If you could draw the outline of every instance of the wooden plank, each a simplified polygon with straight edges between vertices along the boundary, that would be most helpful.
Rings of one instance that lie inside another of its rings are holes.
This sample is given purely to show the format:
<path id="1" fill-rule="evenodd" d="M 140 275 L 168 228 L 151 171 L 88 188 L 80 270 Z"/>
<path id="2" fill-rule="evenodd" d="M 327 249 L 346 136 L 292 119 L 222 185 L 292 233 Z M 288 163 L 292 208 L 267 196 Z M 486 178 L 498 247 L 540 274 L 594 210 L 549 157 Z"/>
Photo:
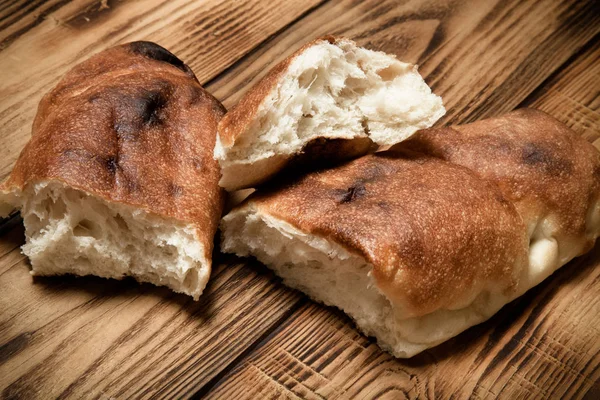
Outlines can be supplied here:
<path id="1" fill-rule="evenodd" d="M 597 399 L 600 375 L 600 352 L 598 315 L 600 311 L 600 299 L 598 295 L 600 245 L 591 254 L 574 262 L 558 272 L 553 277 L 504 308 L 490 320 L 437 347 L 408 360 L 397 360 L 379 349 L 375 343 L 359 334 L 349 319 L 339 312 L 313 303 L 305 304 L 275 332 L 272 339 L 259 348 L 214 386 L 205 398 L 292 398 L 315 399 L 358 398 L 418 399 L 449 398 L 497 398 L 514 399 L 537 398 L 582 398 L 587 393 Z"/>
<path id="2" fill-rule="evenodd" d="M 267 340 L 233 368 L 207 392 L 207 398 L 412 398 L 584 398 L 597 398 L 600 394 L 600 318 L 600 301 L 597 295 L 600 285 L 600 244 L 593 252 L 571 263 L 541 285 L 506 307 L 488 322 L 472 328 L 458 337 L 410 360 L 397 360 L 381 350 L 370 340 L 359 334 L 349 319 L 337 310 L 310 303 L 302 306 Z M 518 88 L 512 91 L 502 84 L 502 79 L 485 68 L 471 70 L 471 79 L 439 87 L 450 110 L 448 121 L 469 121 L 475 115 L 494 115 L 519 105 L 536 107 L 552 114 L 575 129 L 599 147 L 598 59 L 600 55 L 597 31 L 581 26 L 578 32 L 587 32 L 578 39 L 569 22 L 562 23 L 545 15 L 546 27 L 536 27 L 540 32 L 554 30 L 546 37 L 557 38 L 558 32 L 570 32 L 563 43 L 551 43 L 521 23 L 514 4 L 505 4 L 509 12 L 496 11 L 479 17 L 480 23 L 423 22 L 423 26 L 476 26 L 493 37 L 498 36 L 489 28 L 506 25 L 496 20 L 511 17 L 513 29 L 523 34 L 511 40 L 514 46 L 487 44 L 487 50 L 502 64 L 497 69 Z M 438 51 L 464 53 L 460 46 L 470 46 L 471 35 L 447 30 L 444 38 L 433 48 L 421 38 L 411 38 L 404 54 L 411 54 L 409 61 L 422 63 L 421 72 L 441 70 L 444 75 L 455 76 L 454 68 L 468 70 L 468 65 L 435 67 L 430 64 Z M 226 87 L 244 85 L 247 81 L 241 69 L 269 61 L 272 56 L 280 56 L 297 35 L 287 32 L 274 40 L 270 47 L 244 61 L 237 76 L 222 78 Z M 326 12 L 338 13 L 340 20 L 347 20 L 348 29 L 356 32 L 365 23 L 351 24 L 355 13 L 344 14 L 342 10 L 327 4 L 320 15 L 310 15 L 298 29 L 307 32 L 327 22 Z M 417 24 L 409 18 L 398 18 L 398 26 L 389 26 L 381 35 L 401 43 L 406 30 L 401 26 L 408 23 L 414 29 Z M 547 64 L 534 75 L 523 75 L 521 79 L 513 72 L 527 69 L 524 65 L 501 63 L 507 56 L 522 63 Z M 549 54 L 547 46 L 556 49 L 571 49 L 565 54 L 557 54 L 554 63 L 546 58 L 532 60 L 528 50 L 537 56 Z M 454 97 L 450 93 L 466 94 L 469 90 L 475 96 L 484 91 L 473 103 Z M 565 68 L 560 68 L 562 62 L 575 54 L 579 56 Z M 465 16 L 458 7 L 452 13 Z M 541 81 L 544 86 L 530 94 Z M 423 36 L 432 38 L 436 35 L 421 32 Z M 579 54 L 587 40 L 590 44 Z M 341 33 L 347 25 L 339 24 Z M 486 110 L 474 103 L 486 105 Z"/>
<path id="3" fill-rule="evenodd" d="M 458 123 L 501 114 L 514 108 L 558 68 L 600 31 L 600 14 L 593 12 L 593 2 L 561 1 L 550 0 L 537 2 L 476 0 L 459 2 L 448 0 L 434 1 L 385 1 L 374 3 L 362 3 L 349 1 L 329 2 L 312 14 L 234 65 L 231 72 L 217 78 L 206 87 L 229 107 L 236 103 L 246 90 L 254 84 L 273 66 L 309 40 L 330 33 L 351 37 L 361 45 L 395 54 L 402 60 L 418 64 L 421 73 L 436 93 L 443 96 L 448 113 L 439 123 Z"/>
<path id="4" fill-rule="evenodd" d="M 0 69 L 2 76 L 0 83 L 0 125 L 2 129 L 2 145 L 0 149 L 0 181 L 8 174 L 20 151 L 29 138 L 31 126 L 39 101 L 71 67 L 95 53 L 117 44 L 135 40 L 152 40 L 168 48 L 189 64 L 201 82 L 209 80 L 266 39 L 319 5 L 324 0 L 306 0 L 298 1 L 274 0 L 267 3 L 259 0 L 238 1 L 212 0 L 197 1 L 183 0 L 105 1 L 89 0 L 65 0 L 35 1 L 17 0 L 0 7 Z"/>
<path id="5" fill-rule="evenodd" d="M 0 276 L 0 378 L 1 398 L 109 398 L 190 397 L 269 328 L 287 315 L 300 298 L 299 294 L 283 289 L 269 273 L 258 266 L 251 268 L 230 262 L 218 266 L 200 302 L 194 302 L 188 297 L 174 294 L 168 290 L 126 280 L 121 282 L 96 278 L 63 277 L 30 279 L 25 259 L 21 258 Z"/>
<path id="6" fill-rule="evenodd" d="M 597 36 L 577 59 L 566 68 L 557 74 L 522 104 L 543 110 L 554 116 L 581 134 L 588 140 L 600 148 L 600 37 Z"/>
<path id="7" fill-rule="evenodd" d="M 199 304 L 150 286 L 93 279 L 48 279 L 31 283 L 24 260 L 13 250 L 6 257 L 13 257 L 7 270 L 0 278 L 0 293 L 15 293 L 0 297 L 0 310 L 10 310 L 0 320 L 0 354 L 10 356 L 0 362 L 0 388 L 8 385 L 3 394 L 30 397 L 78 397 L 95 395 L 105 397 L 187 396 L 215 379 L 224 368 L 257 339 L 269 344 L 271 337 L 262 337 L 304 301 L 297 293 L 285 290 L 269 275 L 252 263 L 249 267 L 229 266 L 229 259 L 217 269 L 205 298 Z M 461 99 L 445 92 L 460 91 L 466 97 L 487 89 L 476 104 L 488 104 L 492 114 L 496 105 L 516 105 L 596 32 L 580 14 L 594 15 L 585 3 L 562 2 L 541 4 L 539 8 L 517 2 L 475 2 L 464 4 L 449 2 L 401 1 L 363 4 L 339 1 L 327 3 L 286 31 L 248 54 L 222 77 L 208 86 L 230 105 L 238 98 L 237 91 L 252 82 L 257 73 L 310 38 L 329 32 L 346 33 L 364 44 L 400 54 L 401 58 L 422 64 L 421 72 L 450 74 L 443 81 L 471 71 L 454 87 L 437 90 L 455 112 L 472 105 L 461 105 Z M 526 88 L 513 97 L 509 90 L 492 102 L 487 102 L 490 94 L 524 65 L 532 61 L 532 54 L 545 64 L 537 73 L 512 83 Z M 483 37 L 492 37 L 508 27 L 518 35 L 508 43 L 491 43 L 466 60 L 454 55 L 477 45 L 471 33 L 480 30 L 487 32 Z M 346 329 L 353 341 L 370 348 L 377 360 L 387 356 L 356 332 L 344 317 L 312 304 L 315 309 L 333 319 L 334 333 Z M 308 340 L 295 329 L 287 329 L 296 317 L 286 325 L 286 334 L 297 335 L 308 353 L 319 347 L 319 341 Z M 309 372 L 312 359 L 308 355 L 302 367 L 280 370 L 291 379 Z M 161 21 L 146 21 L 141 8 L 138 24 L 148 31 L 170 25 Z M 382 363 L 392 370 L 383 372 L 376 382 L 399 378 L 392 373 L 398 365 L 386 358 Z M 264 387 L 259 379 L 235 386 L 244 393 Z M 487 51 L 493 53 L 492 66 L 470 65 L 471 60 L 479 61 Z M 124 17 L 117 13 L 97 23 L 117 29 L 120 25 L 112 19 Z M 509 340 L 503 334 L 513 321 L 506 316 L 505 329 L 496 332 L 496 341 Z M 328 390 L 335 394 L 348 374 L 347 370 Z M 546 17 L 529 25 L 523 15 L 541 14 Z M 182 40 L 197 49 L 203 46 L 195 41 L 194 33 Z M 347 364 L 352 356 L 338 358 L 334 353 L 331 363 Z M 248 52 L 231 48 L 231 62 Z M 151 15 L 172 11 L 170 4 L 158 10 L 149 10 Z M 367 391 L 380 384 L 364 382 Z M 428 383 L 429 387 L 444 384 L 438 379 Z M 307 318 L 301 320 L 320 324 L 323 320 Z M 363 369 L 354 370 L 354 377 L 363 375 Z M 141 32 L 131 32 L 130 37 L 143 37 Z M 175 45 L 181 37 L 167 37 Z M 411 377 L 407 381 L 422 380 L 421 376 Z M 203 69 L 198 60 L 193 70 Z M 291 394 L 283 385 L 281 393 Z M 561 53 L 550 57 L 552 49 Z M 156 36 L 167 35 L 158 29 Z M 579 18 L 581 26 L 572 27 Z M 119 41 L 108 34 L 107 40 Z M 469 113 L 456 118 L 469 118 Z M 229 382 L 231 373 L 222 382 Z M 509 53 L 511 64 L 505 61 Z"/>
<path id="8" fill-rule="evenodd" d="M 188 397 L 213 377 L 292 310 L 300 298 L 297 294 L 286 291 L 265 270 L 234 265 L 230 259 L 215 268 L 210 285 L 199 303 L 166 290 L 129 281 L 118 282 L 92 278 L 31 279 L 26 259 L 18 248 L 23 242 L 23 230 L 16 217 L 10 225 L 3 225 L 0 241 L 0 398 L 31 398 L 99 396 L 138 397 Z M 0 69 L 5 73 L 0 84 L 0 119 L 3 125 L 0 176 L 5 175 L 26 140 L 36 106 L 44 91 L 49 90 L 66 70 L 93 53 L 120 42 L 143 39 L 156 41 L 168 47 L 188 61 L 201 80 L 208 80 L 268 37 L 319 5 L 321 1 L 270 2 L 271 10 L 260 1 L 145 1 L 141 2 L 55 1 L 26 2 L 18 0 L 0 8 Z"/>

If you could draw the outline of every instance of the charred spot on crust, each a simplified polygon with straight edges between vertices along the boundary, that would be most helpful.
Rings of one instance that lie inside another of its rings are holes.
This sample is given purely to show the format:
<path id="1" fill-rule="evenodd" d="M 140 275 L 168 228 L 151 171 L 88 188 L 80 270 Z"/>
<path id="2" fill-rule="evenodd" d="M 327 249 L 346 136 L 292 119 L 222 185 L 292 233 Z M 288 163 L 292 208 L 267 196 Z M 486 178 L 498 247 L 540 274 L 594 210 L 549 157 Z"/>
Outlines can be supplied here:
<path id="1" fill-rule="evenodd" d="M 119 169 L 118 160 L 116 156 L 106 156 L 95 154 L 85 149 L 67 149 L 62 151 L 62 157 L 67 160 L 72 161 L 83 164 L 87 163 L 91 160 L 99 164 L 112 175 L 116 174 L 117 169 Z"/>
<path id="2" fill-rule="evenodd" d="M 158 124 L 162 119 L 161 112 L 167 102 L 165 95 L 160 91 L 150 91 L 145 95 L 134 99 L 134 108 L 145 124 Z"/>
<path id="3" fill-rule="evenodd" d="M 363 184 L 359 184 L 349 188 L 341 193 L 340 197 L 338 198 L 338 202 L 341 204 L 349 203 L 359 198 L 363 197 L 366 193 L 366 189 Z"/>
<path id="4" fill-rule="evenodd" d="M 105 166 L 106 164 L 106 168 L 111 174 L 115 174 L 117 170 L 118 166 L 118 162 L 116 158 L 116 157 L 111 156 L 107 158 L 106 157 Z"/>
<path id="5" fill-rule="evenodd" d="M 141 55 L 148 58 L 170 64 L 184 71 L 188 71 L 187 70 L 184 63 L 173 54 L 161 46 L 155 43 L 146 41 L 137 41 L 129 44 L 129 48 L 132 53 Z"/>
<path id="6" fill-rule="evenodd" d="M 526 165 L 542 169 L 546 173 L 555 176 L 560 175 L 563 173 L 572 173 L 572 162 L 557 157 L 549 150 L 535 143 L 528 143 L 523 146 L 521 154 L 521 161 Z"/>
<path id="7" fill-rule="evenodd" d="M 155 43 L 146 41 L 136 41 L 138 42 L 133 42 L 128 45 L 131 52 L 154 60 L 170 64 L 189 75 L 195 78 L 195 76 L 189 67 L 185 63 L 163 47 Z"/>
<path id="8" fill-rule="evenodd" d="M 133 96 L 123 101 L 121 105 L 117 110 L 114 122 L 114 129 L 120 140 L 132 141 L 137 139 L 141 130 L 146 126 L 153 126 L 161 124 L 164 120 L 164 116 L 163 111 L 167 105 L 167 88 L 162 88 L 155 90 L 146 90 L 139 95 Z"/>

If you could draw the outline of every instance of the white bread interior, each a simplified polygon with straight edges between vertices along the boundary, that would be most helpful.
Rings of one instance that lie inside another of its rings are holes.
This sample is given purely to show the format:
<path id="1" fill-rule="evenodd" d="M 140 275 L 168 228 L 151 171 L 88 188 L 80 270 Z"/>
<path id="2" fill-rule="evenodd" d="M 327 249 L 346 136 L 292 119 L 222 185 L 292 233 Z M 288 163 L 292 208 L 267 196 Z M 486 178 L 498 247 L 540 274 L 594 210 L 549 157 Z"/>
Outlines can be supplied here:
<path id="1" fill-rule="evenodd" d="M 441 98 L 431 92 L 414 65 L 398 61 L 394 56 L 362 48 L 350 40 L 342 39 L 333 44 L 325 40 L 317 42 L 292 59 L 290 65 L 271 91 L 260 104 L 252 122 L 231 146 L 224 146 L 218 134 L 214 154 L 221 166 L 223 178 L 220 184 L 228 190 L 239 189 L 234 183 L 239 180 L 239 173 L 252 173 L 247 167 L 269 163 L 274 159 L 299 153 L 305 145 L 317 138 L 337 138 L 350 139 L 367 136 L 378 145 L 389 146 L 404 140 L 420 129 L 431 127 L 445 112 Z"/>
<path id="2" fill-rule="evenodd" d="M 205 287 L 211 271 L 210 261 L 206 259 L 204 245 L 196 238 L 196 229 L 193 225 L 155 215 L 133 206 L 106 201 L 100 198 L 64 185 L 56 181 L 47 181 L 28 185 L 23 193 L 5 193 L 4 199 L 19 208 L 25 225 L 26 243 L 23 247 L 23 253 L 29 257 L 32 268 L 31 274 L 38 276 L 67 274 L 95 276 L 120 279 L 130 275 L 139 281 L 168 287 L 175 291 L 189 295 L 197 300 Z"/>
<path id="3" fill-rule="evenodd" d="M 404 316 L 402 304 L 393 304 L 379 289 L 371 274 L 372 266 L 361 256 L 353 254 L 340 245 L 325 238 L 303 232 L 286 222 L 262 212 L 250 203 L 234 210 L 223 218 L 221 225 L 222 237 L 221 250 L 243 256 L 253 256 L 273 270 L 281 277 L 286 285 L 304 292 L 314 300 L 337 307 L 353 318 L 360 330 L 369 336 L 374 336 L 383 349 L 400 358 L 410 357 L 451 338 L 468 328 L 488 319 L 503 306 L 543 280 L 579 253 L 574 251 L 557 257 L 556 239 L 543 235 L 538 228 L 532 235 L 528 269 L 524 270 L 515 293 L 509 296 L 486 289 L 479 293 L 472 302 L 458 308 L 437 310 L 429 314 L 417 317 Z M 596 230 L 596 238 L 599 230 L 597 225 L 592 228 Z"/>

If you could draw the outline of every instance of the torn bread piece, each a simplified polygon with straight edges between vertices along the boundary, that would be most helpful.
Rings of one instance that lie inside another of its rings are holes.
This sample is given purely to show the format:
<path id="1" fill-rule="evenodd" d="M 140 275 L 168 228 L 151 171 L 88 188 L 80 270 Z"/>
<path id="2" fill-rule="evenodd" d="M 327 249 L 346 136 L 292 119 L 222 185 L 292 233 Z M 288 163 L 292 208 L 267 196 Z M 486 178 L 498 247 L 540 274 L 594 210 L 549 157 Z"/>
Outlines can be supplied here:
<path id="1" fill-rule="evenodd" d="M 140 281 L 165 286 L 198 299 L 210 277 L 213 240 L 224 203 L 224 191 L 218 186 L 219 166 L 212 156 L 218 123 L 225 111 L 221 104 L 202 88 L 188 66 L 164 48 L 149 42 L 134 42 L 106 50 L 74 67 L 40 103 L 33 127 L 31 139 L 22 152 L 10 176 L 0 187 L 0 213 L 6 215 L 14 207 L 20 209 L 26 229 L 26 243 L 22 250 L 30 258 L 33 275 L 76 274 L 119 279 L 129 275 Z"/>
<path id="2" fill-rule="evenodd" d="M 589 251 L 600 234 L 600 151 L 567 126 L 544 112 L 535 109 L 523 108 L 501 116 L 463 125 L 422 130 L 398 147 L 428 154 L 468 168 L 483 178 L 496 184 L 507 199 L 513 203 L 524 221 L 530 242 L 529 263 L 529 281 L 535 286 L 570 260 Z"/>
<path id="3" fill-rule="evenodd" d="M 231 109 L 220 123 L 214 154 L 222 169 L 221 185 L 229 191 L 256 186 L 264 182 L 294 160 L 303 163 L 298 157 L 308 155 L 310 162 L 318 161 L 309 155 L 318 149 L 318 159 L 327 162 L 355 158 L 379 146 L 389 146 L 406 139 L 418 130 L 432 126 L 445 112 L 441 98 L 433 94 L 418 72 L 415 65 L 398 61 L 395 56 L 358 47 L 353 41 L 342 38 L 326 37 L 309 43 L 276 66 Z M 338 141 L 323 149 L 323 142 Z M 315 150 L 314 142 L 319 144 Z"/>
<path id="4" fill-rule="evenodd" d="M 376 338 L 380 346 L 397 357 L 410 357 L 438 344 L 489 318 L 503 306 L 540 282 L 565 263 L 589 250 L 600 233 L 600 160 L 598 151 L 584 140 L 541 113 L 522 111 L 505 117 L 458 127 L 456 136 L 469 129 L 463 140 L 446 139 L 445 133 L 418 134 L 414 140 L 422 142 L 418 153 L 416 144 L 366 156 L 335 168 L 313 173 L 284 185 L 257 192 L 222 219 L 222 251 L 256 258 L 274 270 L 287 285 L 302 291 L 317 301 L 340 308 L 354 319 L 360 330 Z M 461 160 L 461 166 L 440 158 L 441 153 L 446 159 Z M 432 137 L 442 138 L 437 144 Z"/>

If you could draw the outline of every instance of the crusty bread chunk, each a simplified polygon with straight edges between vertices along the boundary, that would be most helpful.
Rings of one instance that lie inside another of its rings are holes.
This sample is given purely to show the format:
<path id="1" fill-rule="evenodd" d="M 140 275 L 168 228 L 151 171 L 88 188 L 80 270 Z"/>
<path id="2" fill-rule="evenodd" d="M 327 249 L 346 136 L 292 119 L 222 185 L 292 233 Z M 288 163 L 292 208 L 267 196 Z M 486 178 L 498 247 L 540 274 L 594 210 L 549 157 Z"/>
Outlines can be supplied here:
<path id="1" fill-rule="evenodd" d="M 274 68 L 232 108 L 220 123 L 215 155 L 222 169 L 221 185 L 229 190 L 252 187 L 263 182 L 279 171 L 298 155 L 315 151 L 312 144 L 328 140 L 336 140 L 335 146 L 328 146 L 326 154 L 319 145 L 319 158 L 330 161 L 356 157 L 369 151 L 373 144 L 387 146 L 395 144 L 407 138 L 420 129 L 432 126 L 445 112 L 441 98 L 433 94 L 418 72 L 416 66 L 398 61 L 395 56 L 359 47 L 349 39 L 327 37 L 309 43 Z"/>
<path id="2" fill-rule="evenodd" d="M 253 256 L 274 270 L 287 285 L 302 291 L 315 300 L 338 307 L 352 317 L 363 333 L 376 337 L 381 347 L 397 357 L 409 357 L 438 344 L 489 318 L 504 305 L 537 284 L 571 259 L 588 251 L 600 234 L 600 159 L 597 150 L 556 121 L 541 113 L 522 111 L 500 118 L 459 127 L 459 131 L 470 130 L 470 136 L 462 141 L 441 142 L 438 151 L 480 163 L 475 170 L 441 159 L 427 144 L 434 146 L 433 137 L 446 138 L 444 132 L 419 133 L 415 140 L 422 140 L 418 153 L 416 144 L 363 157 L 332 169 L 315 172 L 277 187 L 260 190 L 222 219 L 222 250 L 242 256 Z M 539 163 L 553 163 L 560 159 L 562 165 L 570 165 L 564 173 Z M 498 146 L 482 143 L 491 130 Z M 528 150 L 533 144 L 543 157 L 532 156 Z M 487 147 L 484 157 L 476 153 Z"/>
<path id="3" fill-rule="evenodd" d="M 22 250 L 30 258 L 33 275 L 76 274 L 119 279 L 129 275 L 140 281 L 165 286 L 198 299 L 210 276 L 213 241 L 222 209 L 224 193 L 218 185 L 219 166 L 212 156 L 218 122 L 225 111 L 221 104 L 201 87 L 192 72 L 184 63 L 162 47 L 150 42 L 135 42 L 106 50 L 77 66 L 41 101 L 33 127 L 32 138 L 22 152 L 8 180 L 0 186 L 0 214 L 6 215 L 13 207 L 20 208 L 26 230 L 26 243 Z"/>
<path id="4" fill-rule="evenodd" d="M 425 153 L 468 168 L 483 178 L 497 185 L 507 199 L 513 203 L 524 221 L 530 242 L 529 282 L 535 286 L 570 260 L 589 251 L 600 234 L 600 151 L 564 124 L 542 111 L 525 108 L 497 117 L 458 126 L 428 129 L 421 131 L 398 147 Z"/>

